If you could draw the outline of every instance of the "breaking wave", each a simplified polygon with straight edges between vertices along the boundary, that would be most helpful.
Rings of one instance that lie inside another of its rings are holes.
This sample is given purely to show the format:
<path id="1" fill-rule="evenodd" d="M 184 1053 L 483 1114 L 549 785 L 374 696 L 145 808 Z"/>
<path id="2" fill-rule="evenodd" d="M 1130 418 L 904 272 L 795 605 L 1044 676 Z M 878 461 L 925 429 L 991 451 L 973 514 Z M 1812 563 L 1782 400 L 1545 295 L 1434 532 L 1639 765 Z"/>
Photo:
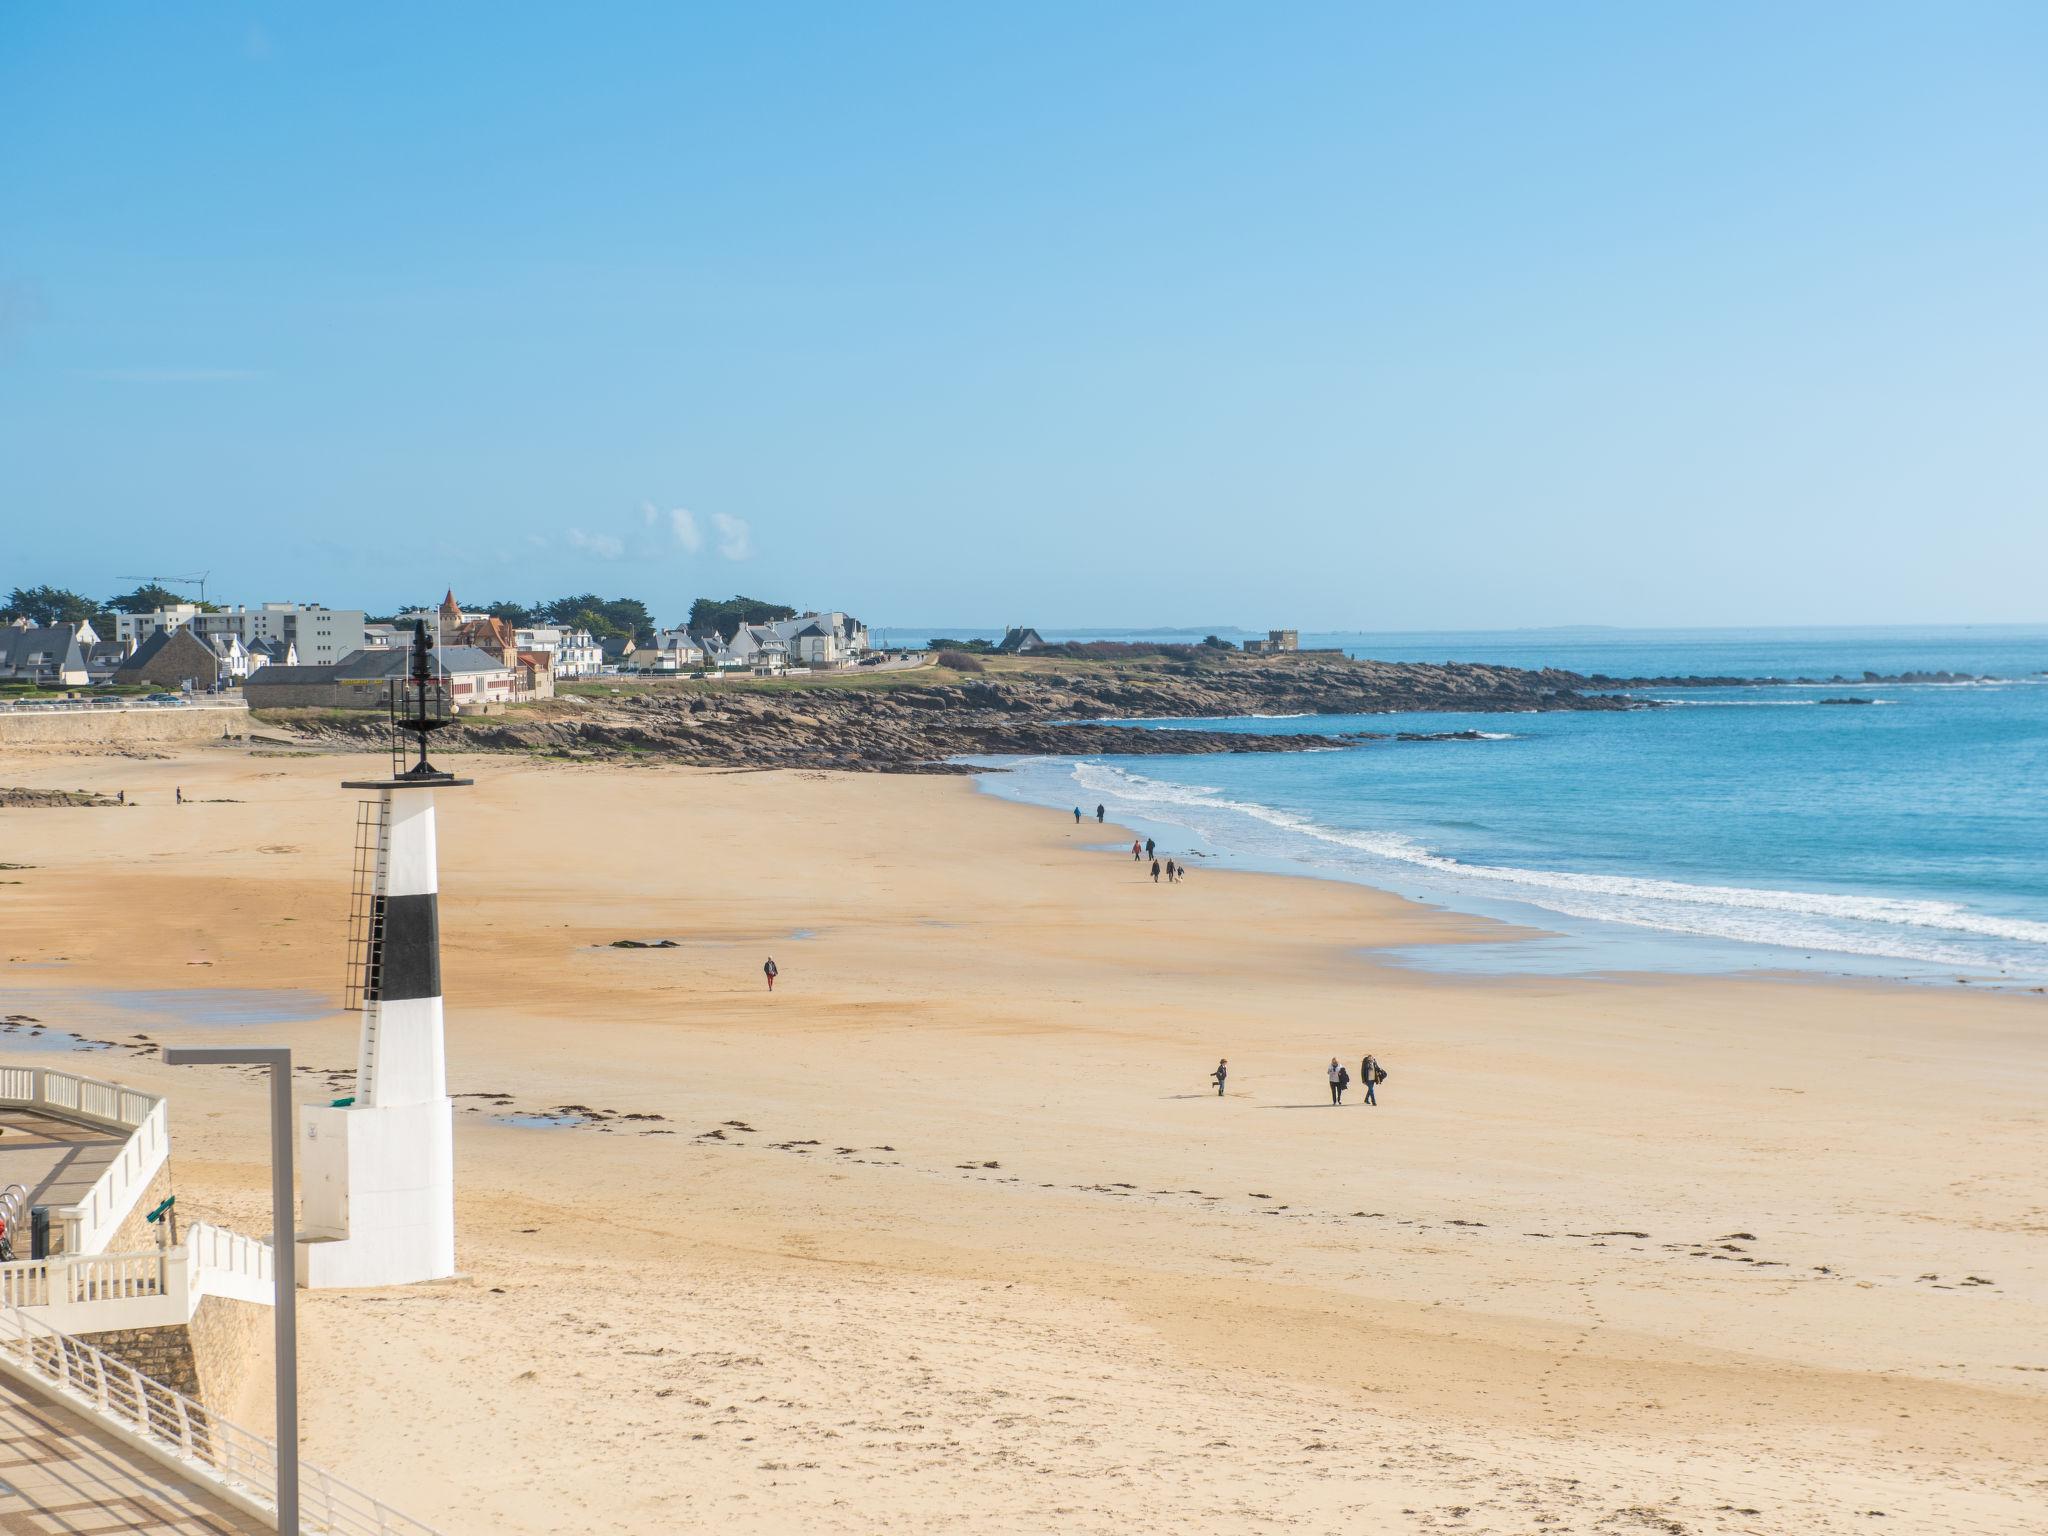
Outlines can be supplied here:
<path id="1" fill-rule="evenodd" d="M 1173 784 L 1105 763 L 1071 762 L 1071 779 L 1092 797 L 1120 802 L 1135 814 L 1186 826 L 1226 847 L 1320 865 L 1366 878 L 1407 872 L 1426 888 L 1514 900 L 1563 915 L 1767 945 L 1960 966 L 2038 967 L 2048 947 L 2048 922 L 1990 915 L 1945 901 L 1688 883 L 1657 878 L 1473 863 L 1442 854 L 1402 833 L 1340 828 L 1258 802 L 1228 798 L 1214 786 Z M 2010 952 L 2011 945 L 2043 947 L 2035 953 Z"/>

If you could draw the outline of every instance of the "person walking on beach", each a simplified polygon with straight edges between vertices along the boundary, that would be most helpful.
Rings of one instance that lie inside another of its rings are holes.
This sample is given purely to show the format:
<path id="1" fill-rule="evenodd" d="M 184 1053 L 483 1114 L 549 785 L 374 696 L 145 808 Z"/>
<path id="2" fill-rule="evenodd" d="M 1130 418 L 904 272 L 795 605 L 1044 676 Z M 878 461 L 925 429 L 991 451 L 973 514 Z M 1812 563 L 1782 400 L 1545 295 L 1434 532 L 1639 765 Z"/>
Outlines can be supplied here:
<path id="1" fill-rule="evenodd" d="M 182 790 L 181 786 L 174 786 L 175 799 L 175 803 L 179 805 L 183 804 Z"/>
<path id="2" fill-rule="evenodd" d="M 1166 872 L 1168 883 L 1177 883 L 1179 868 L 1173 860 L 1169 859 L 1166 864 Z"/>
<path id="3" fill-rule="evenodd" d="M 1336 1058 L 1333 1057 L 1327 1070 L 1327 1076 L 1333 1105 L 1341 1105 L 1341 1098 L 1343 1082 L 1347 1072 Z"/>
<path id="4" fill-rule="evenodd" d="M 772 994 L 779 969 L 771 955 L 766 959 L 763 969 L 766 980 L 767 990 Z"/>
<path id="5" fill-rule="evenodd" d="M 1153 857 L 1155 852 L 1155 845 L 1153 839 L 1147 838 L 1144 843 L 1145 853 L 1148 858 Z"/>
<path id="6" fill-rule="evenodd" d="M 1161 863 L 1155 858 L 1152 862 L 1150 868 L 1151 878 L 1154 884 L 1159 882 L 1161 871 Z"/>
<path id="7" fill-rule="evenodd" d="M 1142 845 L 1140 841 L 1134 838 L 1132 849 L 1134 861 L 1142 861 Z"/>
<path id="8" fill-rule="evenodd" d="M 1075 823 L 1078 824 L 1082 821 L 1082 812 L 1081 808 L 1077 806 L 1073 811 Z"/>
<path id="9" fill-rule="evenodd" d="M 1095 813 L 1098 824 L 1103 823 L 1105 816 L 1105 806 L 1099 803 Z"/>
<path id="10" fill-rule="evenodd" d="M 1220 1059 L 1217 1067 L 1211 1075 L 1217 1089 L 1217 1096 L 1225 1096 L 1225 1087 L 1228 1074 L 1228 1066 L 1227 1059 Z"/>
<path id="11" fill-rule="evenodd" d="M 1376 1106 L 1375 1084 L 1386 1075 L 1371 1053 L 1367 1053 L 1361 1061 L 1360 1081 L 1364 1090 L 1364 1103 L 1369 1106 Z"/>

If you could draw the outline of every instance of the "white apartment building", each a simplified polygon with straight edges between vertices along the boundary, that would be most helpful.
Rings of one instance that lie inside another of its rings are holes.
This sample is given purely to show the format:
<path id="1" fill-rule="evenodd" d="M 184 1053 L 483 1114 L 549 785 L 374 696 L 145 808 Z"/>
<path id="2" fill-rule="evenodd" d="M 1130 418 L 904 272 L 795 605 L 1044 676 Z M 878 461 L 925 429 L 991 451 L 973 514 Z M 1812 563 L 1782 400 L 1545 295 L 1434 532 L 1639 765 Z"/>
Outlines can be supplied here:
<path id="1" fill-rule="evenodd" d="M 603 647 L 587 629 L 563 630 L 556 658 L 556 677 L 574 677 L 595 675 L 602 671 L 605 664 Z M 701 653 L 697 659 L 701 662 Z"/>
<path id="2" fill-rule="evenodd" d="M 521 650 L 548 653 L 552 658 L 554 676 L 559 679 L 594 675 L 602 669 L 604 662 L 603 648 L 586 629 L 571 629 L 558 626 L 534 626 L 515 629 L 516 642 Z"/>
<path id="3" fill-rule="evenodd" d="M 287 640 L 292 642 L 301 665 L 323 665 L 337 662 L 363 647 L 365 610 L 332 610 L 314 604 L 266 603 L 259 609 L 246 610 L 247 621 L 241 635 L 245 642 Z"/>

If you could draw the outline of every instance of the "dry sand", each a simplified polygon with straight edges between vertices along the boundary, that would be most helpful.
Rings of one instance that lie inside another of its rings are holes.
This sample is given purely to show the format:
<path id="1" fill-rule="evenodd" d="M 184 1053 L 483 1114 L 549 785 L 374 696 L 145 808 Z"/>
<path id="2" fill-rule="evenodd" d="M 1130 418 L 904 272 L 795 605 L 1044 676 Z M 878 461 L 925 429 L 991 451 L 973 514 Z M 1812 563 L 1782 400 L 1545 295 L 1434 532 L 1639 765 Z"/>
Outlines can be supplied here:
<path id="1" fill-rule="evenodd" d="M 444 794 L 441 834 L 450 1078 L 458 1099 L 460 1281 L 406 1290 L 304 1297 L 307 1455 L 450 1532 L 1763 1532 L 2048 1532 L 2048 1010 L 2037 996 L 1790 980 L 1441 978 L 1375 962 L 1374 947 L 1497 937 L 1501 929 L 1341 884 L 1200 872 L 1175 889 L 1096 849 L 1116 833 L 979 796 L 962 780 L 588 767 L 473 758 L 478 787 Z M 162 760 L 18 755 L 0 762 L 0 783 L 129 790 L 132 808 L 0 811 L 0 911 L 0 982 L 50 1026 L 91 1019 L 99 988 L 339 988 L 354 798 L 336 787 L 370 759 L 261 757 L 219 748 Z M 266 1230 L 261 1097 L 247 1079 L 110 1053 L 60 1059 L 171 1092 L 180 1212 Z M 1379 1108 L 1329 1108 L 1322 1068 L 1373 1049 L 1391 1071 Z M 354 1019 L 265 1027 L 319 1069 L 353 1064 Z M 491 1109 L 608 1111 L 576 1130 L 497 1125 Z M 619 936 L 680 939 L 677 949 L 613 951 Z M 1233 1063 L 1227 1100 L 1206 1079 L 1219 1054 Z"/>

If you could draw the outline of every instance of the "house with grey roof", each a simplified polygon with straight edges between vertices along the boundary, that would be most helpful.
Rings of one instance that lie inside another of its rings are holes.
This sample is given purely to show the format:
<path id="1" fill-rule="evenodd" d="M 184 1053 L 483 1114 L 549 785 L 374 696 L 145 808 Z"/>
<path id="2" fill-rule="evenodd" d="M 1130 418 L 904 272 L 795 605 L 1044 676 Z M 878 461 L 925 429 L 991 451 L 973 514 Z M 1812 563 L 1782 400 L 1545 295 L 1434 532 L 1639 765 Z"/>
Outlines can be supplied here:
<path id="1" fill-rule="evenodd" d="M 397 648 L 365 648 L 354 651 L 337 663 L 318 665 L 269 664 L 249 675 L 244 692 L 251 709 L 307 707 L 383 709 L 392 683 L 404 681 L 410 666 L 410 651 Z M 517 665 L 472 646 L 442 646 L 432 653 L 448 705 L 455 713 L 477 713 L 512 702 L 517 692 Z"/>
<path id="2" fill-rule="evenodd" d="M 98 640 L 89 625 L 71 624 L 33 627 L 22 620 L 0 627 L 0 681 L 26 682 L 44 686 L 83 686 L 91 680 L 85 649 Z"/>
<path id="3" fill-rule="evenodd" d="M 1011 626 L 1007 629 L 1003 638 L 995 647 L 996 651 L 1003 654 L 1023 654 L 1044 648 L 1047 643 L 1035 628 Z"/>
<path id="4" fill-rule="evenodd" d="M 85 658 L 90 681 L 95 685 L 111 682 L 114 674 L 137 647 L 132 641 L 116 639 L 95 642 L 85 647 Z"/>
<path id="5" fill-rule="evenodd" d="M 124 686 L 151 685 L 168 691 L 203 691 L 231 687 L 238 681 L 237 666 L 245 675 L 247 656 L 238 637 L 200 636 L 185 626 L 152 631 L 112 674 L 111 682 Z"/>

